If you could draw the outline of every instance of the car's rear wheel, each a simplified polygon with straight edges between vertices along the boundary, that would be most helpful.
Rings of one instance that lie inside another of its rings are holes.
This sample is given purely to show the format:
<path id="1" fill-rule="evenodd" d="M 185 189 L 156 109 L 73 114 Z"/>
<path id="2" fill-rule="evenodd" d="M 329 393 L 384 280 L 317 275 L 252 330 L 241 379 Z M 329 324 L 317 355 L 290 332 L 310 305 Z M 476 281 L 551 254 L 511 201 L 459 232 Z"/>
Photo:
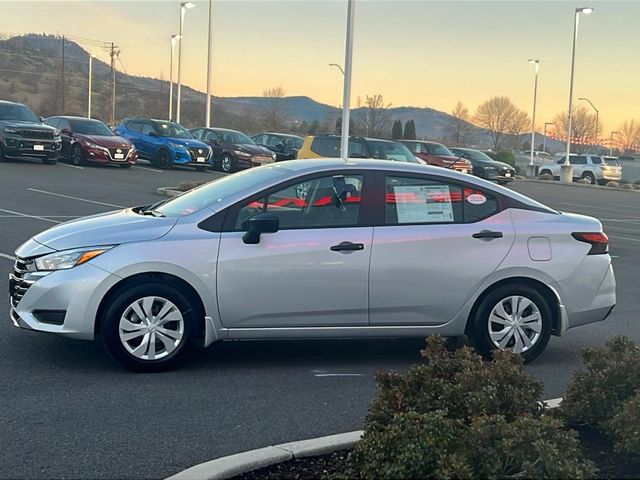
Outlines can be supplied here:
<path id="1" fill-rule="evenodd" d="M 236 168 L 235 163 L 233 156 L 227 153 L 226 153 L 221 156 L 220 163 L 220 167 L 223 172 L 228 173 L 232 173 L 234 172 Z"/>
<path id="2" fill-rule="evenodd" d="M 595 177 L 593 173 L 591 172 L 584 172 L 581 178 L 588 180 L 592 185 L 596 183 Z"/>
<path id="3" fill-rule="evenodd" d="M 163 169 L 168 169 L 171 165 L 171 157 L 170 152 L 164 149 L 159 149 L 154 158 L 153 163 L 156 167 Z"/>
<path id="4" fill-rule="evenodd" d="M 195 314 L 197 310 L 188 298 L 175 288 L 163 283 L 150 281 L 122 291 L 109 301 L 102 320 L 102 336 L 105 347 L 112 356 L 126 367 L 134 371 L 147 372 L 166 370 L 175 366 L 183 357 L 192 342 L 196 320 Z"/>
<path id="5" fill-rule="evenodd" d="M 84 159 L 83 157 L 84 155 L 82 147 L 78 144 L 74 144 L 72 148 L 71 157 L 72 163 L 77 166 L 79 166 L 83 163 Z"/>
<path id="6" fill-rule="evenodd" d="M 479 305 L 474 316 L 470 321 L 468 331 L 471 342 L 478 351 L 486 358 L 491 358 L 493 350 L 505 350 L 521 355 L 525 362 L 529 362 L 536 358 L 547 346 L 551 333 L 553 318 L 552 310 L 545 296 L 531 286 L 523 284 L 507 284 L 494 289 L 485 296 Z"/>

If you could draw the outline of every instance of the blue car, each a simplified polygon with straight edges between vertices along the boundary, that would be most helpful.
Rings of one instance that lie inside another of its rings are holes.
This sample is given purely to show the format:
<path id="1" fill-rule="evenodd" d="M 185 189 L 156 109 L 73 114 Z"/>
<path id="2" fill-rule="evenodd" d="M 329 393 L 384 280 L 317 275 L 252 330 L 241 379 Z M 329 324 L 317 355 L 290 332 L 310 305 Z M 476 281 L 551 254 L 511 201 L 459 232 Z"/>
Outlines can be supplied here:
<path id="1" fill-rule="evenodd" d="M 135 146 L 139 157 L 150 161 L 156 167 L 165 169 L 178 165 L 194 167 L 199 170 L 205 170 L 211 166 L 211 148 L 205 143 L 194 138 L 190 132 L 177 123 L 163 120 L 139 118 L 127 119 L 113 130 L 117 134 L 131 141 Z"/>

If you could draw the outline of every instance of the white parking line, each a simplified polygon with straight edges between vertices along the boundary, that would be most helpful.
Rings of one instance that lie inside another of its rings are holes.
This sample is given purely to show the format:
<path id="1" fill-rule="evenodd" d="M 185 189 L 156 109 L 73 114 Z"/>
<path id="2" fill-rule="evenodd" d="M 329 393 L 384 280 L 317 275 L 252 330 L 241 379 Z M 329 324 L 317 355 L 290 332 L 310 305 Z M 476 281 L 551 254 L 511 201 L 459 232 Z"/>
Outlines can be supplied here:
<path id="1" fill-rule="evenodd" d="M 165 173 L 161 170 L 158 170 L 146 167 L 137 166 L 133 166 L 132 168 L 145 170 L 154 172 L 159 173 Z"/>
<path id="2" fill-rule="evenodd" d="M 2 253 L 0 253 L 0 258 L 4 258 L 8 260 L 15 261 L 16 258 L 14 256 Z"/>
<path id="3" fill-rule="evenodd" d="M 85 168 L 79 166 L 71 165 L 64 163 L 58 163 L 58 165 L 67 167 L 72 168 L 79 169 L 83 170 Z"/>
<path id="4" fill-rule="evenodd" d="M 62 223 L 62 222 L 43 217 L 41 216 L 31 215 L 19 212 L 4 209 L 0 209 L 0 211 L 11 214 L 16 215 L 20 217 L 30 218 L 37 219 L 57 224 Z"/>
<path id="5" fill-rule="evenodd" d="M 77 216 L 65 215 L 66 216 L 60 215 L 42 215 L 43 218 L 81 218 L 81 216 Z M 25 218 L 29 218 L 17 215 L 0 215 L 0 218 L 19 218 L 17 219 Z"/>
<path id="6" fill-rule="evenodd" d="M 107 206 L 119 208 L 126 208 L 126 207 L 119 205 L 102 202 L 92 200 L 79 197 L 76 197 L 47 191 L 31 188 L 27 188 L 27 190 L 38 193 L 46 194 L 54 196 L 72 199 L 89 203 Z"/>
<path id="7" fill-rule="evenodd" d="M 360 377 L 364 375 L 362 374 L 350 373 L 328 373 L 320 374 L 318 373 L 313 375 L 316 377 Z"/>

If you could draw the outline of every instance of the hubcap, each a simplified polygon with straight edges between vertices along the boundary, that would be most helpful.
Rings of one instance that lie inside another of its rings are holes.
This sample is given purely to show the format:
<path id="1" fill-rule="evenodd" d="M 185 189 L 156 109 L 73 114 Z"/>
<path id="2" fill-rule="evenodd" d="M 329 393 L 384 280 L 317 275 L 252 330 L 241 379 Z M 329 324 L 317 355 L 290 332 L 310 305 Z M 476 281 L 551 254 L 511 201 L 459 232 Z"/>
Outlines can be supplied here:
<path id="1" fill-rule="evenodd" d="M 79 164 L 81 163 L 82 155 L 82 151 L 80 148 L 76 147 L 75 149 L 74 147 L 73 158 L 74 164 L 78 165 Z"/>
<path id="2" fill-rule="evenodd" d="M 231 158 L 228 156 L 224 156 L 222 159 L 222 167 L 223 171 L 228 172 L 230 171 L 232 167 L 231 164 Z"/>
<path id="3" fill-rule="evenodd" d="M 534 302 L 523 296 L 510 296 L 503 299 L 495 305 L 488 318 L 489 336 L 494 346 L 501 350 L 508 350 L 516 354 L 523 353 L 531 349 L 537 342 L 540 337 L 542 329 L 542 317 L 540 311 Z"/>
<path id="4" fill-rule="evenodd" d="M 172 353 L 181 343 L 184 333 L 184 319 L 179 309 L 170 301 L 160 297 L 151 296 L 138 299 L 125 309 L 119 323 L 119 336 L 122 343 L 128 352 L 139 359 L 151 361 L 161 359 Z"/>

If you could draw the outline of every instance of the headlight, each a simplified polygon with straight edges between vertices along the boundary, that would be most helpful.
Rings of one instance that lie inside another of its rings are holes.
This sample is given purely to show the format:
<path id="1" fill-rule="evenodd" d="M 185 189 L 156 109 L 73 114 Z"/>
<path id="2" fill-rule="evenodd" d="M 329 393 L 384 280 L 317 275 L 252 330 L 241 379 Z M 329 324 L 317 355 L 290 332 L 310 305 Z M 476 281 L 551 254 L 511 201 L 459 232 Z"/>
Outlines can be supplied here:
<path id="1" fill-rule="evenodd" d="M 114 246 L 108 246 L 106 247 L 95 247 L 76 249 L 57 252 L 37 258 L 35 262 L 38 271 L 46 271 L 65 270 L 83 264 L 107 251 Z"/>
<path id="2" fill-rule="evenodd" d="M 250 157 L 253 155 L 250 153 L 238 150 L 237 150 L 233 153 L 237 155 L 237 156 L 244 157 Z"/>
<path id="3" fill-rule="evenodd" d="M 170 145 L 175 148 L 180 149 L 186 149 L 186 146 L 180 144 L 172 143 Z"/>
<path id="4" fill-rule="evenodd" d="M 271 153 L 272 160 L 273 159 L 275 160 L 276 159 L 276 155 L 275 153 Z"/>
<path id="5" fill-rule="evenodd" d="M 94 143 L 87 141 L 85 144 L 87 147 L 97 149 L 101 149 L 104 148 Z"/>
<path id="6" fill-rule="evenodd" d="M 12 127 L 6 127 L 2 130 L 6 133 L 11 134 L 17 134 L 19 133 L 19 129 Z"/>
<path id="7" fill-rule="evenodd" d="M 59 137 L 61 135 L 61 131 L 58 129 L 54 129 L 53 134 L 54 137 Z"/>

